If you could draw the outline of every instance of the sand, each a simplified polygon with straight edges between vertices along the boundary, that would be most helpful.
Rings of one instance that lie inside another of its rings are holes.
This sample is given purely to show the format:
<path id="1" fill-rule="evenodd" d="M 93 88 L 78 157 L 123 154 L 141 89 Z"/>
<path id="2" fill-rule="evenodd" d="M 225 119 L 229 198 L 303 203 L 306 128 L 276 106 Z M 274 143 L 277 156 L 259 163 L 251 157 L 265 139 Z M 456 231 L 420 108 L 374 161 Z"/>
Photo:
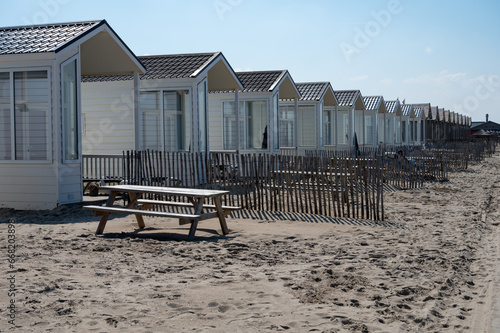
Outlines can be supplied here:
<path id="1" fill-rule="evenodd" d="M 0 267 L 5 278 L 0 279 L 0 332 L 35 332 L 350 332 L 493 332 L 492 323 L 500 317 L 499 253 L 500 157 L 498 153 L 480 164 L 471 166 L 467 171 L 451 173 L 447 182 L 427 183 L 422 189 L 396 191 L 385 194 L 386 223 L 341 219 L 331 219 L 308 215 L 241 211 L 227 221 L 232 233 L 222 237 L 217 220 L 201 221 L 195 241 L 187 242 L 188 226 L 180 226 L 173 220 L 145 217 L 147 229 L 139 231 L 133 216 L 115 217 L 108 222 L 104 235 L 94 236 L 98 219 L 79 205 L 64 206 L 52 211 L 32 212 L 0 210 Z M 13 267 L 7 262 L 9 221 L 14 222 L 16 251 Z M 9 323 L 9 305 L 12 300 L 15 305 L 14 321 Z M 15 295 L 9 295 L 10 277 L 14 277 Z"/>

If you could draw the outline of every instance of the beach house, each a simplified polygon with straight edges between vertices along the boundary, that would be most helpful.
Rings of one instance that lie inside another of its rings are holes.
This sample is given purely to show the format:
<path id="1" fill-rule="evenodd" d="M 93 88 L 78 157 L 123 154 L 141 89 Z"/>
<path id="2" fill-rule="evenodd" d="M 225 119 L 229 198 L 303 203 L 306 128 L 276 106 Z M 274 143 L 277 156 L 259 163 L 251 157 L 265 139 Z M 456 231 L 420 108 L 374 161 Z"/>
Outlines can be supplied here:
<path id="1" fill-rule="evenodd" d="M 220 91 L 234 91 L 227 96 L 234 102 L 238 95 L 233 92 L 244 88 L 222 52 L 142 56 L 138 58 L 148 70 L 138 78 L 139 99 L 135 99 L 133 94 L 135 81 L 132 75 L 112 76 L 89 76 L 83 78 L 82 89 L 83 100 L 82 104 L 84 125 L 83 130 L 84 154 L 121 154 L 124 150 L 147 149 L 174 152 L 206 152 L 208 148 L 209 133 L 208 109 L 210 92 Z M 103 123 L 107 124 L 108 130 L 102 131 Z M 217 137 L 217 133 L 211 129 L 211 135 Z M 134 105 L 138 106 L 136 111 Z"/>
<path id="2" fill-rule="evenodd" d="M 145 72 L 144 66 L 105 20 L 68 23 L 35 25 L 0 28 L 0 162 L 1 166 L 0 181 L 0 208 L 31 209 L 51 209 L 59 205 L 82 201 L 82 184 L 81 87 L 80 76 L 111 75 L 138 75 Z"/>
<path id="3" fill-rule="evenodd" d="M 386 119 L 386 123 L 385 125 L 386 131 L 386 135 L 388 139 L 387 145 L 389 146 L 401 145 L 401 120 L 402 112 L 401 103 L 397 100 L 391 100 L 385 102 L 388 115 Z"/>
<path id="4" fill-rule="evenodd" d="M 298 114 L 298 102 L 300 94 L 295 83 L 287 70 L 273 70 L 269 71 L 259 71 L 237 72 L 236 74 L 244 88 L 212 92 L 209 97 L 208 110 L 208 116 L 210 127 L 210 136 L 209 143 L 210 151 L 239 152 L 257 152 L 280 153 L 280 124 L 296 124 L 295 118 Z M 280 100 L 293 100 L 293 112 L 280 113 Z M 292 134 L 296 130 L 288 129 Z M 287 139 L 293 140 L 283 133 Z M 288 146 L 288 142 L 283 144 Z"/>
<path id="5" fill-rule="evenodd" d="M 419 120 L 418 125 L 417 141 L 424 145 L 427 141 L 428 131 L 427 126 L 428 128 L 429 115 L 431 107 L 430 103 L 416 103 L 413 104 L 415 111 L 415 115 L 417 119 L 421 119 Z"/>
<path id="6" fill-rule="evenodd" d="M 415 115 L 413 110 L 413 106 L 410 104 L 404 104 L 400 107 L 402 108 L 401 125 L 401 143 L 404 145 L 411 145 L 412 143 L 412 132 L 413 120 L 415 119 Z"/>
<path id="7" fill-rule="evenodd" d="M 338 150 L 343 150 L 350 149 L 356 145 L 360 146 L 364 145 L 365 129 L 364 112 L 366 110 L 360 90 L 335 90 L 334 92 L 338 102 L 336 130 L 336 140 L 335 144 Z"/>
<path id="8" fill-rule="evenodd" d="M 286 154 L 296 150 L 299 155 L 304 155 L 306 150 L 320 150 L 324 149 L 331 150 L 335 149 L 334 139 L 336 112 L 338 104 L 332 87 L 329 82 L 308 82 L 295 84 L 301 96 L 296 109 L 294 101 L 288 100 L 280 100 L 279 112 L 280 112 L 279 136 L 280 152 Z"/>
<path id="9" fill-rule="evenodd" d="M 384 147 L 388 140 L 386 137 L 385 124 L 388 115 L 383 96 L 364 96 L 363 101 L 367 111 L 367 117 L 373 117 L 373 121 L 375 122 L 375 127 L 374 125 L 375 132 L 373 135 L 373 140 L 376 144 L 376 147 Z"/>

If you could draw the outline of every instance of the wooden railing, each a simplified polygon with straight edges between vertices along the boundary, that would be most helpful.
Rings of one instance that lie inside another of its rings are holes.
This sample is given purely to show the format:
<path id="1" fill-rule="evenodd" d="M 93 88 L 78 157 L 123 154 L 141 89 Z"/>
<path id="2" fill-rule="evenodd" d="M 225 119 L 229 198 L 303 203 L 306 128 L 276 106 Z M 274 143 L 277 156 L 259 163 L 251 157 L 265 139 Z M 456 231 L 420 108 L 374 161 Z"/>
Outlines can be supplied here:
<path id="1" fill-rule="evenodd" d="M 118 155 L 82 155 L 82 173 L 84 181 L 119 181 L 123 179 L 123 155 L 122 154 Z"/>

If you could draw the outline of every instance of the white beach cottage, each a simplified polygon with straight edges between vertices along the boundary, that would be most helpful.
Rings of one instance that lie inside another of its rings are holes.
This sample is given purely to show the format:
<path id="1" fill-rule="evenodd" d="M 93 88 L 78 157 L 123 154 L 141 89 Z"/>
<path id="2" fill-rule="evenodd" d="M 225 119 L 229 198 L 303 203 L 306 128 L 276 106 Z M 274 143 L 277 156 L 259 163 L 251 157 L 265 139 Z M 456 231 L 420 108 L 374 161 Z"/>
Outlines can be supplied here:
<path id="1" fill-rule="evenodd" d="M 281 115 L 279 111 L 280 99 L 290 99 L 295 101 L 296 108 L 298 108 L 298 101 L 300 94 L 291 76 L 287 70 L 278 70 L 276 71 L 262 71 L 240 72 L 236 73 L 243 86 L 241 91 L 236 90 L 221 91 L 210 95 L 209 102 L 210 146 L 210 151 L 261 152 L 277 153 L 280 151 L 279 128 Z M 240 119 L 238 127 L 236 119 Z M 234 105 L 239 105 L 238 109 Z"/>
<path id="2" fill-rule="evenodd" d="M 359 146 L 364 145 L 365 131 L 366 122 L 364 118 L 366 110 L 360 90 L 335 90 L 334 92 L 339 105 L 337 109 L 336 122 L 336 139 L 335 144 L 338 150 L 344 150 L 353 148 L 355 144 L 355 137 Z"/>
<path id="3" fill-rule="evenodd" d="M 292 150 L 300 155 L 304 155 L 306 150 L 319 150 L 324 149 L 331 150 L 335 149 L 334 141 L 335 125 L 335 114 L 338 104 L 332 87 L 329 82 L 307 82 L 305 83 L 297 83 L 296 86 L 301 96 L 297 108 L 293 101 L 287 100 L 280 100 L 279 113 L 279 139 L 280 149 L 283 154 L 288 149 Z"/>
<path id="4" fill-rule="evenodd" d="M 427 142 L 428 132 L 428 125 L 429 115 L 431 108 L 430 103 L 415 103 L 412 105 L 416 108 L 415 113 L 416 119 L 420 119 L 418 127 L 417 141 L 421 144 L 425 144 Z"/>
<path id="5" fill-rule="evenodd" d="M 102 20 L 82 22 L 0 28 L 0 208 L 29 209 L 52 209 L 61 204 L 80 202 L 82 198 L 81 94 L 80 75 L 110 75 L 143 73 L 146 69 L 107 23 Z"/>
<path id="6" fill-rule="evenodd" d="M 410 104 L 404 104 L 400 107 L 402 108 L 401 125 L 401 143 L 404 145 L 412 145 L 412 130 L 413 122 L 415 118 L 415 114 L 413 110 L 413 106 Z"/>
<path id="7" fill-rule="evenodd" d="M 388 115 L 383 96 L 364 96 L 363 101 L 366 107 L 367 113 L 366 117 L 372 117 L 375 124 L 374 128 L 376 133 L 373 133 L 373 141 L 375 145 L 374 147 L 378 147 L 380 146 L 385 147 L 386 140 L 385 127 L 385 123 Z"/>
<path id="8" fill-rule="evenodd" d="M 84 154 L 122 154 L 124 150 L 147 149 L 174 152 L 207 152 L 209 142 L 208 118 L 209 92 L 243 89 L 242 84 L 221 52 L 161 55 L 137 57 L 148 70 L 138 78 L 140 94 L 138 112 L 134 112 L 134 81 L 132 75 L 114 76 L 96 76 L 84 77 L 82 85 L 84 125 L 83 133 L 84 147 Z M 100 130 L 103 122 L 108 123 L 111 130 L 104 132 Z M 234 101 L 237 96 L 233 92 L 228 98 Z"/>
<path id="9" fill-rule="evenodd" d="M 386 143 L 388 147 L 392 146 L 401 145 L 401 123 L 400 119 L 402 115 L 402 111 L 401 106 L 399 100 L 392 100 L 390 101 L 386 101 L 386 107 L 388 114 L 385 125 L 386 131 L 387 142 Z"/>

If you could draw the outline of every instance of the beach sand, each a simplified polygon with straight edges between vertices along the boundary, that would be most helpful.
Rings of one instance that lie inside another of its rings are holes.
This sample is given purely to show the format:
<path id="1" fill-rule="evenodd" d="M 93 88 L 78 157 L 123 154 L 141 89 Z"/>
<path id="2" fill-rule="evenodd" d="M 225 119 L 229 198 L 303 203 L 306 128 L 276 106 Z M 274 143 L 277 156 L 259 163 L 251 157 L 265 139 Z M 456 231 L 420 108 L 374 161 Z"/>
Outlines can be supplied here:
<path id="1" fill-rule="evenodd" d="M 499 317 L 499 255 L 500 157 L 498 153 L 480 164 L 471 166 L 467 171 L 451 173 L 448 182 L 428 182 L 423 188 L 385 193 L 385 223 L 344 219 L 323 218 L 307 215 L 240 211 L 227 221 L 232 233 L 223 237 L 217 220 L 201 221 L 195 241 L 187 241 L 188 226 L 180 226 L 173 220 L 145 217 L 146 229 L 139 231 L 133 216 L 114 217 L 109 221 L 103 236 L 94 236 L 99 220 L 79 205 L 62 206 L 52 211 L 32 212 L 0 210 L 0 250 L 2 277 L 15 276 L 15 296 L 9 296 L 10 281 L 6 278 L 0 279 L 0 332 L 35 332 L 338 332 L 493 332 L 492 322 Z M 16 252 L 13 267 L 6 260 L 9 219 L 14 223 Z M 14 326 L 9 322 L 8 303 L 14 300 L 16 308 Z"/>

